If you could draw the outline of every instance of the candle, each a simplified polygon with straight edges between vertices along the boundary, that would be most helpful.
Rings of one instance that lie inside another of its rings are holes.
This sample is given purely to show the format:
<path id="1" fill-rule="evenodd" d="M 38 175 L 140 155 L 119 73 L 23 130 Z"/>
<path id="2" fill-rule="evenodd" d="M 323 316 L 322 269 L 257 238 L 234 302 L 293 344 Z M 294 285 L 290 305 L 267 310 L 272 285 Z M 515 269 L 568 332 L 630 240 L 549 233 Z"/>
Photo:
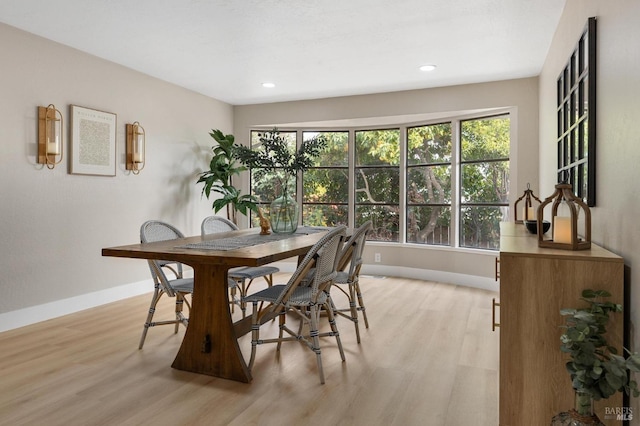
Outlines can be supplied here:
<path id="1" fill-rule="evenodd" d="M 535 220 L 536 217 L 535 212 L 535 208 L 533 207 L 526 207 L 526 206 L 522 208 L 522 216 L 523 220 Z"/>
<path id="2" fill-rule="evenodd" d="M 563 217 L 557 216 L 554 217 L 553 236 L 553 240 L 557 243 L 561 243 L 572 244 L 571 227 L 571 217 Z"/>
<path id="3" fill-rule="evenodd" d="M 59 145 L 56 140 L 55 142 L 51 142 L 47 143 L 47 155 L 58 155 L 60 154 L 60 150 Z"/>
<path id="4" fill-rule="evenodd" d="M 528 217 L 527 215 L 528 220 L 534 220 L 536 219 L 535 210 L 533 207 L 528 207 Z"/>
<path id="5" fill-rule="evenodd" d="M 135 142 L 134 142 L 132 159 L 134 163 L 143 163 L 144 147 L 144 141 L 143 134 L 138 132 L 137 125 L 135 128 L 136 133 Z"/>
<path id="6" fill-rule="evenodd" d="M 46 140 L 47 146 L 46 144 L 47 155 L 60 155 L 60 124 L 59 120 L 52 120 L 48 122 L 48 130 Z"/>

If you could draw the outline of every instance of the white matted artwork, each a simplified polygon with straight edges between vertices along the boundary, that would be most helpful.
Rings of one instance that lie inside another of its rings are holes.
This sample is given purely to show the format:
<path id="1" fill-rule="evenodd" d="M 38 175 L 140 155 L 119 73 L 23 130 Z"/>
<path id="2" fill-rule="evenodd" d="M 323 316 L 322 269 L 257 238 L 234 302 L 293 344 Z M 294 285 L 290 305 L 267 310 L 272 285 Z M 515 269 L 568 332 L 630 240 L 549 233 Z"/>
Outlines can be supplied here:
<path id="1" fill-rule="evenodd" d="M 116 176 L 116 114 L 77 106 L 71 105 L 71 152 L 70 174 L 80 174 L 110 176 Z"/>

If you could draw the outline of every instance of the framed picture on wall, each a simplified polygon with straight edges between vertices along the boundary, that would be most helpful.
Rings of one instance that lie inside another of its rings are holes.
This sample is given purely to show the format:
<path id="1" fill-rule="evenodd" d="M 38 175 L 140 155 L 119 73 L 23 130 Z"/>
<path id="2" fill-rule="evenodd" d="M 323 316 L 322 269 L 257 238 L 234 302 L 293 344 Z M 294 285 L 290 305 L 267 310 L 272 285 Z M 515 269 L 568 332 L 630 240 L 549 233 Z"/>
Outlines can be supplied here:
<path id="1" fill-rule="evenodd" d="M 564 69 L 557 80 L 557 164 L 558 182 L 571 183 L 575 196 L 582 199 L 592 208 L 596 203 L 596 42 L 596 17 L 590 17 L 582 34 Z"/>
<path id="2" fill-rule="evenodd" d="M 71 157 L 70 168 L 70 173 L 75 174 L 110 176 L 115 176 L 116 172 L 116 114 L 73 105 L 71 105 L 71 143 L 70 153 Z"/>

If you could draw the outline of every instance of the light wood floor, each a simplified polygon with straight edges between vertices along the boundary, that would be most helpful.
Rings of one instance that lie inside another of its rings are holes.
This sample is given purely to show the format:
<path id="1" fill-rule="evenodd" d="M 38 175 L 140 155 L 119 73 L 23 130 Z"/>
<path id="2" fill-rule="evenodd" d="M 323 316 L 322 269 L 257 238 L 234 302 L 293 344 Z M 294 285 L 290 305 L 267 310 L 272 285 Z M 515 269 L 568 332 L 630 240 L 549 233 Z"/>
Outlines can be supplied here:
<path id="1" fill-rule="evenodd" d="M 342 318 L 337 319 L 347 358 L 342 364 L 333 337 L 323 340 L 322 354 L 327 384 L 320 385 L 313 353 L 298 343 L 285 343 L 278 357 L 274 345 L 259 346 L 251 385 L 175 370 L 170 367 L 184 333 L 173 334 L 172 326 L 150 328 L 144 350 L 136 349 L 151 295 L 140 296 L 0 334 L 0 425 L 307 425 L 498 425 L 498 332 L 491 332 L 491 299 L 496 293 L 463 287 L 408 279 L 363 277 L 361 280 L 371 328 L 362 331 L 362 343 L 357 345 L 352 323 Z M 172 299 L 166 299 L 157 313 L 158 318 L 172 310 Z M 250 337 L 240 339 L 243 352 L 249 355 Z M 276 330 L 270 324 L 263 334 Z"/>

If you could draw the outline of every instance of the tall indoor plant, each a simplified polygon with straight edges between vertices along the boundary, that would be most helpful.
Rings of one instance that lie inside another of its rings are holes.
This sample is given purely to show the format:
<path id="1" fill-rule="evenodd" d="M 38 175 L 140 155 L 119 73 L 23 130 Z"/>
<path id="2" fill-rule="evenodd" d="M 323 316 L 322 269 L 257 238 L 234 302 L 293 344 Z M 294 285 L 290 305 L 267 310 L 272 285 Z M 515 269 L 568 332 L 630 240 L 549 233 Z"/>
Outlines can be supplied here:
<path id="1" fill-rule="evenodd" d="M 622 306 L 605 300 L 612 295 L 608 291 L 587 289 L 582 292 L 582 300 L 588 303 L 587 307 L 562 309 L 560 312 L 565 318 L 564 332 L 561 337 L 561 351 L 569 354 L 570 359 L 566 364 L 566 368 L 570 375 L 576 398 L 575 409 L 557 416 L 572 417 L 578 421 L 585 419 L 597 420 L 592 410 L 592 401 L 608 398 L 617 392 L 622 391 L 637 397 L 640 393 L 636 381 L 629 379 L 629 372 L 640 372 L 640 355 L 628 351 L 628 358 L 618 354 L 616 348 L 609 345 L 606 339 L 606 327 L 611 313 L 622 312 Z"/>
<path id="2" fill-rule="evenodd" d="M 237 175 L 246 170 L 246 167 L 238 164 L 234 155 L 235 137 L 230 134 L 225 134 L 221 131 L 217 129 L 212 131 L 208 134 L 217 142 L 217 145 L 212 147 L 212 151 L 213 155 L 210 161 L 208 170 L 201 173 L 197 183 L 205 183 L 202 192 L 208 199 L 212 191 L 221 195 L 213 201 L 212 207 L 216 213 L 224 207 L 227 209 L 227 217 L 235 223 L 237 223 L 236 210 L 247 216 L 249 210 L 257 211 L 257 206 L 255 197 L 246 194 L 242 195 L 240 191 L 233 185 L 233 176 Z"/>
<path id="3" fill-rule="evenodd" d="M 298 172 L 308 170 L 313 164 L 314 159 L 326 148 L 327 144 L 326 138 L 321 135 L 317 135 L 310 139 L 303 141 L 297 150 L 292 150 L 288 147 L 287 142 L 277 129 L 278 128 L 258 134 L 261 148 L 254 150 L 248 147 L 236 145 L 235 150 L 235 156 L 242 164 L 250 168 L 259 168 L 268 173 L 272 173 L 281 192 L 279 196 L 272 201 L 270 209 L 271 226 L 274 232 L 291 233 L 297 229 L 298 215 L 298 206 L 294 196 L 295 188 L 290 188 L 291 181 L 295 183 Z"/>

